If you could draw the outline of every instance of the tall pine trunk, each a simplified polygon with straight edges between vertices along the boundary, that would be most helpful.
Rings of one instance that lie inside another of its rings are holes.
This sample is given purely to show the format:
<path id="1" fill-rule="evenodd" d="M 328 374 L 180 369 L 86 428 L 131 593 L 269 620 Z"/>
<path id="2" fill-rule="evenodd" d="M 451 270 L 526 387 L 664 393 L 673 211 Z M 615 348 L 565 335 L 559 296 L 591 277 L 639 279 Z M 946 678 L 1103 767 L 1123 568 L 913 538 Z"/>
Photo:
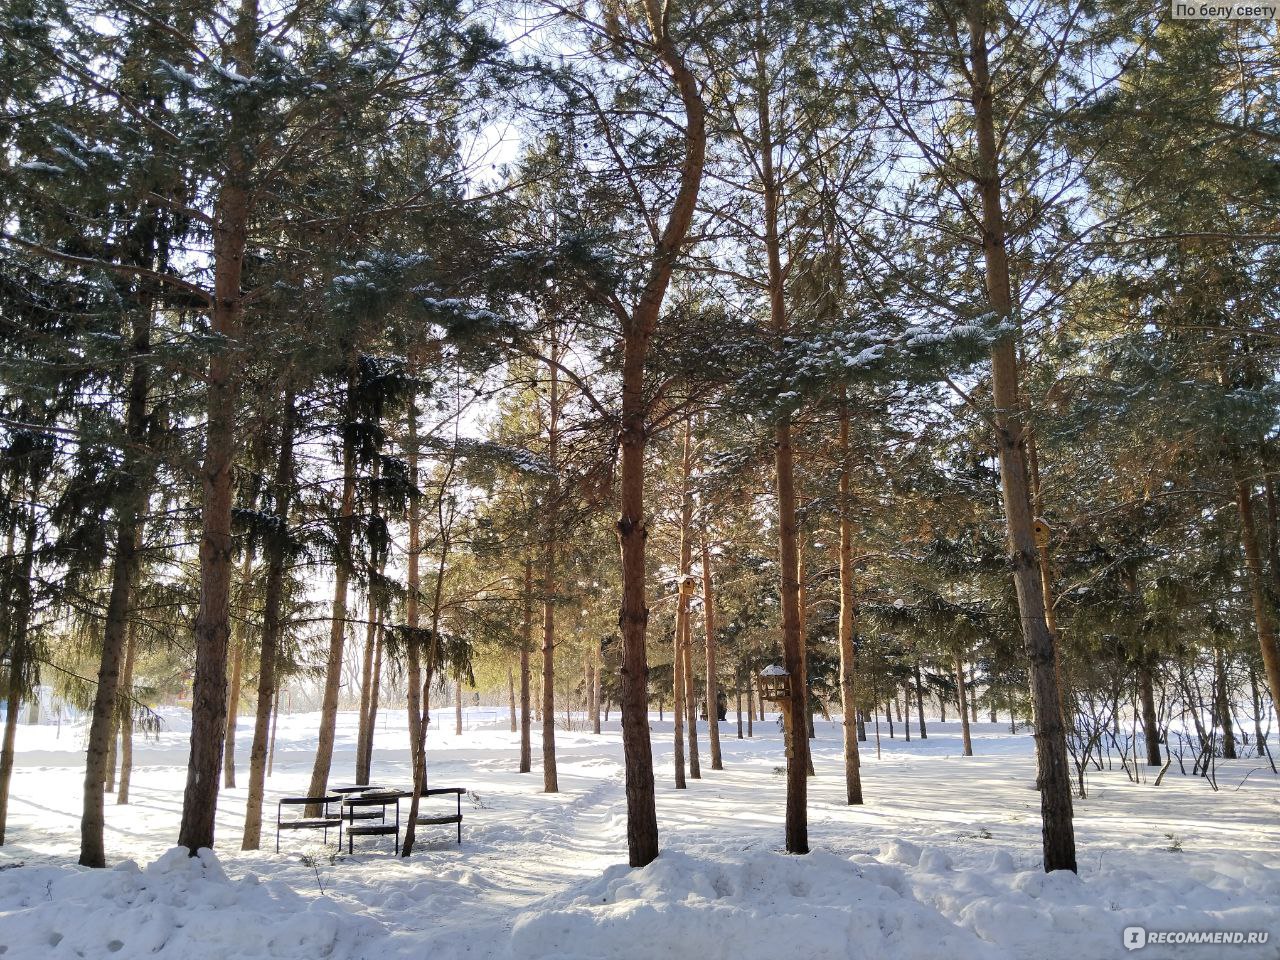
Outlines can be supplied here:
<path id="1" fill-rule="evenodd" d="M 691 612 L 689 606 L 694 587 L 691 571 L 692 555 L 692 492 L 690 487 L 692 466 L 692 447 L 691 418 L 686 418 L 683 446 L 679 600 L 681 614 L 678 630 L 678 649 L 680 657 L 688 750 L 689 777 L 700 780 L 700 762 L 697 732 L 697 707 L 691 647 Z"/>
<path id="2" fill-rule="evenodd" d="M 407 417 L 406 455 L 409 487 L 415 494 L 410 496 L 408 512 L 408 538 L 405 610 L 407 633 L 406 654 L 408 727 L 414 795 L 419 794 L 426 781 L 425 758 L 425 732 L 423 728 L 423 713 L 424 693 L 421 656 L 420 605 L 420 588 L 421 520 L 420 498 L 416 493 L 418 486 L 418 470 L 417 397 L 413 396 L 410 402 Z M 401 846 L 401 856 L 408 856 L 412 849 Z M 416 815 L 416 795 L 411 801 L 411 812 Z"/>
<path id="3" fill-rule="evenodd" d="M 231 526 L 234 486 L 235 430 L 239 392 L 237 372 L 241 359 L 233 349 L 243 341 L 243 305 L 241 285 L 249 222 L 252 155 L 244 146 L 251 136 L 249 106 L 232 109 L 225 170 L 215 207 L 213 234 L 214 297 L 211 312 L 211 333 L 220 343 L 211 356 L 207 382 L 206 450 L 202 468 L 203 500 L 200 551 L 200 601 L 194 629 L 196 652 L 195 677 L 193 687 L 191 747 L 178 842 L 194 856 L 199 849 L 213 847 L 221 757 L 225 733 L 226 681 L 233 547 Z M 241 0 L 236 18 L 231 56 L 226 65 L 246 77 L 252 77 L 259 27 L 257 0 Z M 254 104 L 254 98 L 241 98 L 237 103 Z"/>
<path id="4" fill-rule="evenodd" d="M 348 615 L 348 592 L 352 561 L 356 480 L 356 463 L 354 427 L 355 413 L 354 407 L 357 382 L 355 349 L 351 348 L 344 406 L 342 451 L 343 469 L 342 491 L 336 533 L 336 559 L 329 642 L 315 758 L 308 793 L 312 797 L 323 796 L 326 790 L 332 763 Z M 319 816 L 319 805 L 307 808 L 307 816 Z"/>
<path id="5" fill-rule="evenodd" d="M 1277 629 L 1273 603 L 1268 594 L 1263 568 L 1260 544 L 1253 509 L 1251 485 L 1238 476 L 1235 485 L 1237 508 L 1240 520 L 1240 532 L 1246 563 L 1247 577 L 1254 614 L 1255 628 L 1267 681 L 1274 704 L 1280 705 L 1280 643 L 1277 639 Z"/>
<path id="6" fill-rule="evenodd" d="M 33 597 L 31 585 L 34 559 L 36 524 L 35 490 L 33 482 L 30 507 L 25 522 L 20 559 L 10 555 L 10 573 L 13 578 L 6 588 L 9 609 L 3 612 L 7 620 L 10 659 L 3 740 L 0 744 L 0 845 L 4 844 L 12 771 L 14 766 L 16 731 L 22 698 L 26 688 L 30 668 L 28 648 Z"/>
<path id="7" fill-rule="evenodd" d="M 686 715 L 684 704 L 686 686 L 684 680 L 685 660 L 683 654 L 684 621 L 685 615 L 682 581 L 678 581 L 677 614 L 672 640 L 673 734 L 673 763 L 674 785 L 677 790 L 687 788 L 686 775 L 685 738 L 684 726 Z"/>
<path id="8" fill-rule="evenodd" d="M 1237 755 L 1227 673 L 1227 660 L 1221 647 L 1215 649 L 1215 704 L 1218 723 L 1222 731 L 1222 750 L 1224 759 L 1237 759 Z"/>
<path id="9" fill-rule="evenodd" d="M 1034 532 L 1026 457 L 1026 432 L 1021 404 L 1015 334 L 1005 334 L 992 349 L 992 388 L 1003 501 L 1011 563 L 1031 677 L 1032 697 L 1036 712 L 1037 785 L 1040 789 L 1044 870 L 1076 869 L 1071 786 L 1060 697 L 1055 640 L 1048 626 Z M 967 8 L 970 49 L 969 74 L 976 140 L 977 184 L 982 210 L 982 247 L 989 304 L 996 314 L 1012 323 L 1014 318 L 992 83 L 988 61 L 988 13 L 985 0 L 974 0 Z"/>
<path id="10" fill-rule="evenodd" d="M 593 645 L 589 654 L 590 676 L 590 690 L 589 707 L 591 714 L 592 733 L 598 736 L 601 732 L 601 685 L 599 647 Z"/>
<path id="11" fill-rule="evenodd" d="M 920 739 L 927 739 L 923 701 L 923 685 L 920 665 L 917 659 L 913 664 L 915 701 L 917 709 Z"/>
<path id="12" fill-rule="evenodd" d="M 557 589 L 555 575 L 559 531 L 557 519 L 559 495 L 559 429 L 560 407 L 558 357 L 554 323 L 552 327 L 551 360 L 549 365 L 548 461 L 552 474 L 548 492 L 543 588 L 542 685 L 542 756 L 544 793 L 558 793 L 554 712 L 554 653 L 555 639 L 554 600 Z"/>
<path id="13" fill-rule="evenodd" d="M 520 653 L 520 755 L 518 773 L 531 773 L 531 692 L 530 659 L 532 644 L 533 614 L 533 583 L 532 560 L 526 555 L 524 567 L 523 618 L 522 642 Z"/>
<path id="14" fill-rule="evenodd" d="M 370 477 L 370 509 L 371 529 L 368 553 L 369 582 L 366 592 L 367 617 L 358 733 L 355 777 L 357 785 L 368 785 L 370 781 L 374 735 L 379 699 L 385 606 L 382 579 L 385 573 L 386 549 L 380 534 L 375 536 L 374 531 L 384 531 L 385 525 L 380 510 L 380 450 L 375 448 Z"/>
<path id="15" fill-rule="evenodd" d="M 839 538 L 839 578 L 840 600 L 838 630 L 838 641 L 840 661 L 839 678 L 841 694 L 844 762 L 846 787 L 846 804 L 859 805 L 863 803 L 858 744 L 858 724 L 854 635 L 856 630 L 857 602 L 855 592 L 852 545 L 853 537 L 850 495 L 851 480 L 850 419 L 846 391 L 842 388 L 840 401 L 839 438 L 840 471 L 838 484 Z"/>
<path id="16" fill-rule="evenodd" d="M 968 704 L 968 695 L 964 665 L 961 657 L 957 654 L 954 666 L 957 689 L 957 705 L 962 731 L 963 755 L 968 757 L 973 755 Z"/>
<path id="17" fill-rule="evenodd" d="M 120 720 L 120 767 L 116 801 L 117 805 L 128 805 L 130 801 L 130 794 L 133 759 L 133 740 L 134 726 L 133 703 L 133 682 L 138 640 L 138 626 L 135 620 L 130 625 L 125 651 L 124 664 L 120 681 L 122 697 Z"/>
<path id="18" fill-rule="evenodd" d="M 646 540 L 648 521 L 644 511 L 644 463 L 648 434 L 649 401 L 644 387 L 647 357 L 676 262 L 690 230 L 702 178 L 706 150 L 705 109 L 697 79 L 669 34 L 667 12 L 662 0 L 644 0 L 644 11 L 657 55 L 674 82 L 685 114 L 684 149 L 678 188 L 666 223 L 657 241 L 648 273 L 634 309 L 623 318 L 622 394 L 618 438 L 620 449 L 618 534 L 622 576 L 622 598 L 619 621 L 624 646 L 620 676 L 629 865 L 642 868 L 657 857 L 659 849 L 648 712 L 648 667 L 645 643 L 649 612 L 646 600 Z"/>
<path id="19" fill-rule="evenodd" d="M 463 729 L 463 715 L 462 698 L 463 694 L 461 676 L 455 677 L 454 689 L 455 711 L 455 736 L 461 736 Z"/>
<path id="20" fill-rule="evenodd" d="M 684 666 L 683 675 L 685 686 L 686 732 L 688 743 L 689 776 L 694 779 L 701 779 L 699 745 L 697 731 L 697 706 L 695 678 L 692 661 L 691 618 L 688 614 L 684 622 L 683 657 Z"/>
<path id="21" fill-rule="evenodd" d="M 382 571 L 378 548 L 372 534 L 374 523 L 381 519 L 378 506 L 380 461 L 375 450 L 370 475 L 370 539 L 367 561 L 369 580 L 366 589 L 366 629 L 361 665 L 361 693 L 359 706 L 355 771 L 355 784 L 365 785 L 369 784 L 370 752 L 372 743 L 370 709 L 379 678 L 375 671 L 375 648 L 377 644 L 381 605 L 379 601 L 377 580 Z"/>
<path id="22" fill-rule="evenodd" d="M 717 650 L 714 613 L 714 598 L 708 530 L 704 519 L 701 534 L 703 610 L 706 667 L 705 698 L 707 708 L 709 746 L 712 770 L 723 770 L 719 725 L 719 690 L 717 680 Z"/>
<path id="23" fill-rule="evenodd" d="M 518 732 L 518 720 L 515 687 L 514 670 L 511 664 L 508 664 L 507 669 L 508 696 L 509 702 L 509 716 L 510 732 Z"/>
<path id="24" fill-rule="evenodd" d="M 241 850 L 258 850 L 261 842 L 262 808 L 266 777 L 270 774 L 279 704 L 278 657 L 283 630 L 285 573 L 288 555 L 290 509 L 294 482 L 295 397 L 291 388 L 285 394 L 280 417 L 280 436 L 272 488 L 274 523 L 264 542 L 266 569 L 254 731 L 251 745 L 246 809 Z"/>
<path id="25" fill-rule="evenodd" d="M 808 706 L 801 621 L 799 539 L 791 416 L 784 412 L 774 424 L 775 477 L 779 546 L 779 586 L 784 666 L 789 676 L 789 699 L 784 707 L 790 727 L 786 782 L 785 849 L 790 854 L 807 854 L 807 776 L 811 764 L 807 731 Z M 774 154 L 764 49 L 757 49 L 757 112 L 759 125 L 758 144 L 761 184 L 764 206 L 764 235 L 771 327 L 779 352 L 790 327 L 786 309 L 779 229 L 779 185 L 774 169 Z"/>
<path id="26" fill-rule="evenodd" d="M 127 640 L 131 605 L 136 584 L 151 471 L 143 462 L 148 429 L 148 398 L 150 385 L 152 304 L 145 301 L 135 310 L 131 344 L 132 361 L 125 413 L 125 440 L 120 470 L 127 479 L 117 517 L 110 592 L 106 611 L 100 663 L 88 738 L 81 824 L 80 865 L 102 868 L 106 863 L 103 832 L 106 783 L 109 776 L 114 783 L 114 757 L 110 756 L 118 734 L 120 669 Z M 228 450 L 225 481 L 225 540 L 230 549 L 230 456 Z M 210 380 L 209 443 L 213 445 L 215 420 L 212 407 L 217 399 L 216 377 Z M 203 571 L 208 537 L 201 544 L 202 610 L 204 601 Z M 211 374 L 229 358 L 217 353 L 211 361 Z M 197 683 L 200 678 L 200 634 L 197 621 Z M 206 514 L 210 506 L 210 477 L 206 466 Z M 196 732 L 194 715 L 197 705 L 193 702 L 193 759 Z M 216 500 L 220 527 L 223 502 Z M 212 790 L 216 802 L 216 762 Z M 209 819 L 209 844 L 212 840 L 212 815 Z M 226 576 L 231 575 L 228 555 Z M 222 639 L 225 649 L 225 623 Z"/>
<path id="27" fill-rule="evenodd" d="M 238 719 L 238 707 L 242 692 L 244 655 L 247 642 L 246 630 L 248 615 L 248 603 L 234 630 L 232 671 L 229 688 L 224 751 L 223 756 L 223 784 L 226 789 L 235 788 L 235 738 Z M 241 573 L 242 593 L 248 593 L 254 558 L 253 550 L 245 550 L 245 555 Z"/>

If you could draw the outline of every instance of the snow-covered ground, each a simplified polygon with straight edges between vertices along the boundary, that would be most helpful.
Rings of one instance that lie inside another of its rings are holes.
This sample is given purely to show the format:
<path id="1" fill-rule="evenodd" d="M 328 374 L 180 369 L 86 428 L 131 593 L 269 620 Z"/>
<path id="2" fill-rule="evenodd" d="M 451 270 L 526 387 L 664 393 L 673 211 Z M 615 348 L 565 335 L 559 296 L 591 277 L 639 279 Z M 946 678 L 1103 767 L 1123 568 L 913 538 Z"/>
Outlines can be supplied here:
<path id="1" fill-rule="evenodd" d="M 132 805 L 107 808 L 108 871 L 76 867 L 84 728 L 21 726 L 6 845 L 0 848 L 0 956 L 5 960 L 48 958 L 369 958 L 620 958 L 690 960 L 929 960 L 1157 958 L 1278 958 L 1280 946 L 1280 784 L 1261 760 L 1220 765 L 1218 791 L 1173 769 L 1160 787 L 1130 784 L 1121 771 L 1092 774 L 1090 797 L 1075 802 L 1080 875 L 1042 873 L 1031 738 L 995 725 L 975 725 L 975 758 L 960 756 L 958 724 L 931 724 L 927 741 L 883 738 L 883 759 L 864 744 L 865 807 L 845 807 L 838 726 L 819 722 L 810 799 L 810 856 L 782 855 L 782 745 L 775 722 L 757 723 L 755 740 L 737 740 L 733 723 L 722 724 L 725 771 L 709 771 L 705 725 L 700 726 L 704 778 L 681 792 L 671 786 L 671 723 L 653 722 L 662 857 L 643 871 L 627 870 L 620 737 L 615 719 L 601 736 L 570 730 L 558 734 L 560 794 L 543 795 L 541 774 L 516 775 L 517 740 L 498 710 L 469 710 L 465 734 L 454 737 L 451 713 L 438 717 L 429 739 L 431 783 L 467 787 L 463 845 L 452 844 L 451 827 L 433 828 L 408 862 L 391 855 L 389 838 L 363 838 L 350 858 L 305 833 L 285 834 L 282 854 L 273 851 L 275 797 L 306 792 L 316 715 L 282 716 L 261 853 L 239 853 L 247 771 L 220 797 L 217 852 L 192 859 L 175 849 L 188 749 L 182 715 L 172 715 L 168 733 L 136 746 Z M 405 713 L 392 711 L 378 721 L 374 781 L 394 786 L 409 781 Z M 1153 944 L 1126 954 L 1121 932 L 1137 925 L 1149 931 L 1268 932 L 1267 944 Z M 350 783 L 354 759 L 354 714 L 341 715 L 331 784 Z M 242 720 L 236 746 L 242 765 L 248 756 L 250 725 Z"/>

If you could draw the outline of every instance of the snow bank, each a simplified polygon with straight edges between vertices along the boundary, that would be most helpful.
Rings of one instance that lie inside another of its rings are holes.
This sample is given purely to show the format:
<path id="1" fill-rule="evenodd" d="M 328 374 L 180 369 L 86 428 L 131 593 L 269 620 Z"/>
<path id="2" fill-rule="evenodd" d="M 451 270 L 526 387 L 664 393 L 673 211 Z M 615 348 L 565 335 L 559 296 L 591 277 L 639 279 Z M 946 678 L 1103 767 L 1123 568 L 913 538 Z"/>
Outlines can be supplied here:
<path id="1" fill-rule="evenodd" d="M 1237 944 L 1228 949 L 1233 960 L 1273 960 L 1278 956 L 1276 920 L 1280 915 L 1280 873 L 1240 853 L 1222 853 L 1209 862 L 1178 862 L 1181 855 L 1148 850 L 1127 860 L 1115 859 L 1102 865 L 1083 861 L 1080 876 L 1066 871 L 1016 870 L 1008 853 L 997 849 L 987 870 L 951 870 L 941 851 L 916 851 L 920 866 L 908 875 L 914 894 L 983 939 L 1007 948 L 1016 957 L 1038 957 L 1067 951 L 1086 958 L 1120 957 L 1122 930 L 1135 926 L 1150 930 L 1187 931 L 1270 932 L 1268 944 Z M 1204 960 L 1226 956 L 1221 945 L 1185 943 L 1174 948 L 1180 960 Z M 880 858 L 901 862 L 903 844 L 885 844 Z"/>
<path id="2" fill-rule="evenodd" d="M 72 867 L 31 867 L 0 872 L 0 955 L 6 960 L 34 960 L 38 958 L 130 958 L 148 956 L 186 960 L 239 960 L 344 957 L 360 954 L 359 948 L 382 936 L 382 927 L 374 921 L 357 916 L 327 898 L 306 898 L 279 882 L 261 882 L 253 873 L 234 881 L 228 878 L 211 851 L 204 850 L 194 859 L 181 847 L 172 849 L 143 869 L 128 860 L 109 870 L 88 870 Z"/>
<path id="3" fill-rule="evenodd" d="M 1009 957 L 913 898 L 901 869 L 877 863 L 859 864 L 822 851 L 799 858 L 771 852 L 723 853 L 705 857 L 667 850 L 653 863 L 638 872 L 619 865 L 562 897 L 549 898 L 517 918 L 512 934 L 512 957 L 590 960 L 730 960 L 803 957 L 807 960 L 888 957 L 898 960 L 992 960 Z"/>

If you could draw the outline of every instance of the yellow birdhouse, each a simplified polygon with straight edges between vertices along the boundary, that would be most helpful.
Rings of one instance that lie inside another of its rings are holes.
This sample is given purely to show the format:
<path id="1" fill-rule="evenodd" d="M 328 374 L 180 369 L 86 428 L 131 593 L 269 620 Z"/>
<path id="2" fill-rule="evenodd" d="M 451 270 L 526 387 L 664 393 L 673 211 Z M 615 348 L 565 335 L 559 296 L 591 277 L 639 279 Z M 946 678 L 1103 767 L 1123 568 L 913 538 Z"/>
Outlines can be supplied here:
<path id="1" fill-rule="evenodd" d="M 1052 534 L 1052 528 L 1041 518 L 1036 518 L 1033 522 L 1033 534 L 1035 542 L 1038 547 L 1043 547 L 1047 546 Z"/>

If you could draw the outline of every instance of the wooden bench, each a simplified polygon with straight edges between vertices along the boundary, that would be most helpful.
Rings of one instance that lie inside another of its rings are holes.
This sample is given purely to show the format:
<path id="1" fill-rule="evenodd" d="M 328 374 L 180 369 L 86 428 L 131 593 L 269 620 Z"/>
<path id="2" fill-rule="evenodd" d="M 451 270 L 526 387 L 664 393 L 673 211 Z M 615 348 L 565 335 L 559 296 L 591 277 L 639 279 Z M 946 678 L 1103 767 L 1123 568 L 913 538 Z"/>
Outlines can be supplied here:
<path id="1" fill-rule="evenodd" d="M 369 836 L 394 835 L 396 849 L 399 849 L 400 816 L 399 801 L 403 795 L 397 791 L 385 791 L 381 793 L 348 797 L 342 800 L 342 817 L 348 821 L 346 832 L 348 843 L 348 853 L 353 854 L 353 841 L 355 836 Z M 395 823 L 387 823 L 385 815 L 386 806 L 395 806 Z M 366 822 L 356 823 L 355 820 L 371 820 L 376 817 L 380 822 Z"/>
<path id="2" fill-rule="evenodd" d="M 343 827 L 342 817 L 330 815 L 328 811 L 329 804 L 341 801 L 341 797 L 337 795 L 326 795 L 317 797 L 283 797 L 278 800 L 277 814 L 276 853 L 280 852 L 280 833 L 284 830 L 323 830 L 325 843 L 327 844 L 327 830 L 334 827 L 338 828 L 338 844 L 340 850 Z M 283 809 L 285 805 L 294 806 L 320 806 L 322 815 L 318 817 L 304 817 L 287 820 L 283 819 Z"/>
<path id="3" fill-rule="evenodd" d="M 462 824 L 461 803 L 461 797 L 466 792 L 466 788 L 457 787 L 427 788 L 419 795 L 424 798 L 454 794 L 457 802 L 456 813 L 451 815 L 437 815 L 419 814 L 415 822 L 419 825 L 438 825 L 457 824 L 457 842 L 461 844 L 461 828 Z"/>

